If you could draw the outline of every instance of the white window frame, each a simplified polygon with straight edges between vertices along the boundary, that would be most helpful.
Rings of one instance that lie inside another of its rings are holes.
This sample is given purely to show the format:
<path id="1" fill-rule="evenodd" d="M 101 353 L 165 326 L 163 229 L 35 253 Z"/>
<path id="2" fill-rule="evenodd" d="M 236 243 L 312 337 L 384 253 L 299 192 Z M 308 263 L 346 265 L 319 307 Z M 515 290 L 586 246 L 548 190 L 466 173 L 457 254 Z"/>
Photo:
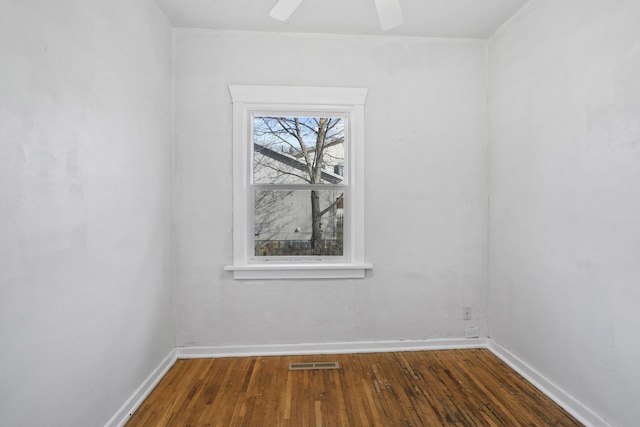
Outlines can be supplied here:
<path id="1" fill-rule="evenodd" d="M 229 85 L 233 106 L 233 264 L 225 266 L 225 270 L 233 272 L 235 279 L 311 279 L 364 278 L 366 270 L 373 266 L 365 261 L 364 208 L 364 106 L 367 93 L 367 88 L 355 88 Z M 251 129 L 253 115 L 284 111 L 307 116 L 310 112 L 338 114 L 348 118 L 348 134 L 345 157 L 347 176 L 345 180 L 349 197 L 345 197 L 345 242 L 343 257 L 271 257 L 267 259 L 257 259 L 253 254 L 253 233 L 251 197 L 251 178 L 253 153 Z"/>

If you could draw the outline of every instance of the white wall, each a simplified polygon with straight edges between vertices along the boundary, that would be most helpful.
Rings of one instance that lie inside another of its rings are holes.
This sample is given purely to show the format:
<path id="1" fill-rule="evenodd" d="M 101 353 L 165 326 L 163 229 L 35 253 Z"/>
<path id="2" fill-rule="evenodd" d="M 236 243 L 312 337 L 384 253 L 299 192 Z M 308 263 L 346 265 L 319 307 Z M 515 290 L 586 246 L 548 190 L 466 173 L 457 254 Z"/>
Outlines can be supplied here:
<path id="1" fill-rule="evenodd" d="M 30 0 L 0 2 L 0 287 L 0 426 L 103 426 L 175 345 L 170 293 L 172 279 L 170 233 L 171 201 L 171 105 L 170 94 L 171 42 L 169 26 L 153 1 Z"/>
<path id="2" fill-rule="evenodd" d="M 640 296 L 640 2 L 633 0 L 601 1 L 597 0 L 536 1 L 490 41 L 491 166 L 490 249 L 490 336 L 615 426 L 633 426 L 640 420 L 640 370 L 637 365 L 640 355 L 638 303 Z"/>
<path id="3" fill-rule="evenodd" d="M 175 201 L 178 339 L 179 346 L 313 343 L 462 337 L 466 326 L 477 325 L 486 337 L 487 193 L 487 133 L 485 43 L 480 41 L 450 41 L 364 37 L 312 36 L 177 30 L 175 59 Z M 236 282 L 222 267 L 232 261 L 232 174 L 231 103 L 228 84 L 254 84 L 369 87 L 366 110 L 366 252 L 374 272 L 364 280 Z M 462 322 L 464 305 L 473 306 L 476 317 L 473 322 Z"/>

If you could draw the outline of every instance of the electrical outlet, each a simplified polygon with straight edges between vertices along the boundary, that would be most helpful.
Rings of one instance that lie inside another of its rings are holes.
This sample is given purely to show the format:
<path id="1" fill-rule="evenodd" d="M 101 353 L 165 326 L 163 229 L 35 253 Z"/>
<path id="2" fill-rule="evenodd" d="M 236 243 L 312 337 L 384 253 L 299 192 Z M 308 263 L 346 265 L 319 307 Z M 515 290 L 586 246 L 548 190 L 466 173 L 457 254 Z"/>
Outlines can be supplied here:
<path id="1" fill-rule="evenodd" d="M 479 331 L 478 327 L 470 327 L 465 329 L 465 338 L 478 338 L 479 336 Z"/>
<path id="2" fill-rule="evenodd" d="M 471 320 L 472 318 L 472 311 L 471 307 L 464 307 L 463 314 L 463 320 Z"/>

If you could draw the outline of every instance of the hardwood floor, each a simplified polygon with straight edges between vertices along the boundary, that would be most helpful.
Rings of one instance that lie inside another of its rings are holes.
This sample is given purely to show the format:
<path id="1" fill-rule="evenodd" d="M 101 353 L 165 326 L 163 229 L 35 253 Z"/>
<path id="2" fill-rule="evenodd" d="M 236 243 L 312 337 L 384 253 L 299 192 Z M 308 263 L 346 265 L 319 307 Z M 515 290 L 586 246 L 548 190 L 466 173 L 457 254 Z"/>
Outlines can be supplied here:
<path id="1" fill-rule="evenodd" d="M 486 349 L 332 355 L 178 360 L 129 421 L 126 426 L 440 426 L 581 426 L 578 422 Z M 341 367 L 337 370 L 288 371 L 289 363 L 338 361 Z"/>

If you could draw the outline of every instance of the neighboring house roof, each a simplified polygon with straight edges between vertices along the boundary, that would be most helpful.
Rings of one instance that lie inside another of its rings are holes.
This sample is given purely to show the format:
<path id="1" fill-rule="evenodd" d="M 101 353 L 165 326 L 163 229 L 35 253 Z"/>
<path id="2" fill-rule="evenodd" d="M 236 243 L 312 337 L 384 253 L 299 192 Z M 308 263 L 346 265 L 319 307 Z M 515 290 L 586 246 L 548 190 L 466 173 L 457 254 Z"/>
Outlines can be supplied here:
<path id="1" fill-rule="evenodd" d="M 327 143 L 326 140 L 324 146 L 325 149 L 331 147 L 335 145 L 341 144 L 344 142 L 344 138 L 340 138 L 331 141 Z M 291 153 L 294 157 L 299 158 L 301 158 L 305 155 L 299 150 L 294 151 L 296 152 Z M 309 153 L 313 153 L 317 150 L 315 146 L 312 146 L 307 148 L 307 152 Z"/>
<path id="2" fill-rule="evenodd" d="M 308 174 L 307 164 L 292 155 L 274 150 L 258 143 L 254 143 L 254 151 L 286 165 L 304 172 Z M 343 177 L 337 174 L 322 170 L 322 180 L 335 184 L 341 183 L 344 179 Z"/>

